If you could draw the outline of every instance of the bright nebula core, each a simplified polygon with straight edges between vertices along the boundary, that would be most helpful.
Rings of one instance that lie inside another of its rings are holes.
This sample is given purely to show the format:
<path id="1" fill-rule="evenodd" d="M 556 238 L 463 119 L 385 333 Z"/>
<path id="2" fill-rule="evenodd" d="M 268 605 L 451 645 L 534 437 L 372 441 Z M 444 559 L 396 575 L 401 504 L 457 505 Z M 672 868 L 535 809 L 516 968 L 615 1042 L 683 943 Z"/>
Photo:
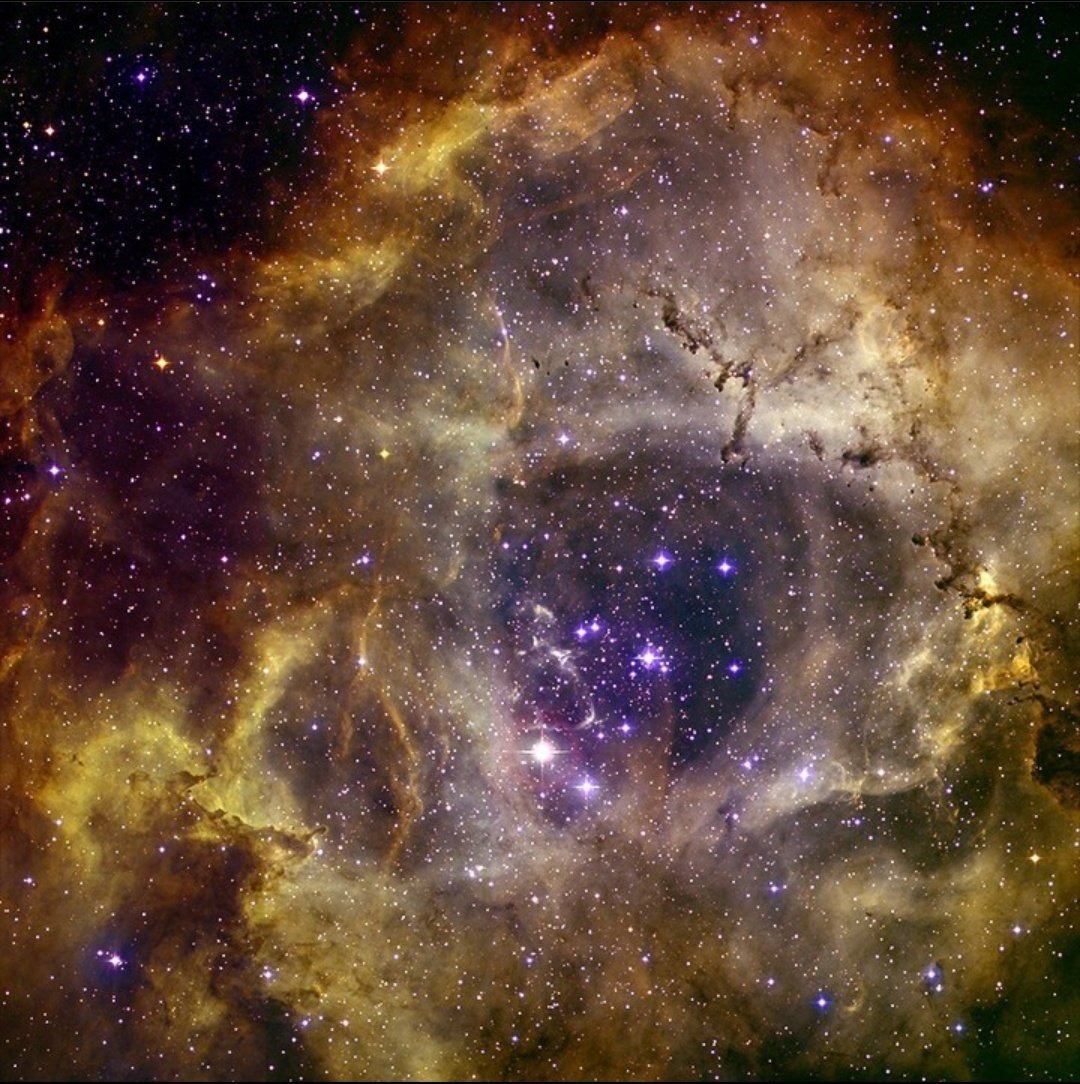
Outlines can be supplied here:
<path id="1" fill-rule="evenodd" d="M 0 213 L 0 784 L 0 1077 L 9 1080 L 1071 1080 L 1080 1072 L 1080 537 L 1075 16 L 1066 5 L 164 4 L 5 4 Z"/>

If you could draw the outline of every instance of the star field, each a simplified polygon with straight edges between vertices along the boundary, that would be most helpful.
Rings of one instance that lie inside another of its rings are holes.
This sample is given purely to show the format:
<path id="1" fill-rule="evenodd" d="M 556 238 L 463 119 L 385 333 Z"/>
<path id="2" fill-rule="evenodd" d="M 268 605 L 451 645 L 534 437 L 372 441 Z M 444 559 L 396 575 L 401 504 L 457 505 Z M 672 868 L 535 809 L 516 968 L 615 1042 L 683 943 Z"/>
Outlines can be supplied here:
<path id="1" fill-rule="evenodd" d="M 1074 1080 L 1080 1070 L 1077 903 L 1080 838 L 1080 477 L 1076 232 L 1076 29 L 1063 5 L 279 4 L 7 5 L 0 120 L 0 1067 L 9 1080 Z"/>

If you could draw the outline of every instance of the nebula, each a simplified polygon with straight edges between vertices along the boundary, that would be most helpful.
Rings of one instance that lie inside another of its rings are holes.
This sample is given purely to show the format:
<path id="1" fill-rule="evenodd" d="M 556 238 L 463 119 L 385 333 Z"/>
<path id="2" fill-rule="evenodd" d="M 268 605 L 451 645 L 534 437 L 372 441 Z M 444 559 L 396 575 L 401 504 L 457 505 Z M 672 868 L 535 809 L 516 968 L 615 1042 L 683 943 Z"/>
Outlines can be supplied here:
<path id="1" fill-rule="evenodd" d="M 204 251 L 154 285 L 106 289 L 75 272 L 42 274 L 8 338 L 0 375 L 4 506 L 0 640 L 3 952 L 0 1034 L 6 1078 L 436 1080 L 1072 1079 L 1080 1066 L 1078 964 L 1080 486 L 1074 144 L 1024 112 L 904 78 L 887 10 L 858 5 L 410 5 L 392 35 L 357 32 L 339 62 L 337 97 L 319 108 L 307 173 L 277 200 L 262 237 Z"/>

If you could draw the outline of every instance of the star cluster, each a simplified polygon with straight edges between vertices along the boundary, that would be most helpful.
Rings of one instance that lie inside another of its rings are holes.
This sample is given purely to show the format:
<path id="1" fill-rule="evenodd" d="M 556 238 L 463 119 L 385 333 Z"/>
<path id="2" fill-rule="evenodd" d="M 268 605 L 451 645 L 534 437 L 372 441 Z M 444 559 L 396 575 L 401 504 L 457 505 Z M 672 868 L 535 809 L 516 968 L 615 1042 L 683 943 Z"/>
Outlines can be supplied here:
<path id="1" fill-rule="evenodd" d="M 1075 1079 L 1079 1067 L 1076 904 L 1080 839 L 1079 523 L 1074 30 L 1058 5 L 781 5 L 765 4 L 10 5 L 5 9 L 0 226 L 4 351 L 0 372 L 0 1046 L 5 1079 L 612 1080 Z"/>

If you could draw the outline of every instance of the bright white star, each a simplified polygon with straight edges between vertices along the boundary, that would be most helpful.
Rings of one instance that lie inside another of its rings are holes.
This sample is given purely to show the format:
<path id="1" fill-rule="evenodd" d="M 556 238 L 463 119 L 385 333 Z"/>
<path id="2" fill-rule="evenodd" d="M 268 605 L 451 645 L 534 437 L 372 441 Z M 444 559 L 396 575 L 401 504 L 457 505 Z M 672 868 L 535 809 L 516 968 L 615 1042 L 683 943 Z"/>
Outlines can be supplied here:
<path id="1" fill-rule="evenodd" d="M 551 762 L 558 751 L 553 744 L 548 741 L 545 737 L 541 736 L 533 745 L 529 751 L 534 761 L 542 766 Z"/>

